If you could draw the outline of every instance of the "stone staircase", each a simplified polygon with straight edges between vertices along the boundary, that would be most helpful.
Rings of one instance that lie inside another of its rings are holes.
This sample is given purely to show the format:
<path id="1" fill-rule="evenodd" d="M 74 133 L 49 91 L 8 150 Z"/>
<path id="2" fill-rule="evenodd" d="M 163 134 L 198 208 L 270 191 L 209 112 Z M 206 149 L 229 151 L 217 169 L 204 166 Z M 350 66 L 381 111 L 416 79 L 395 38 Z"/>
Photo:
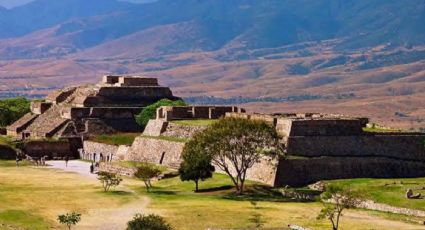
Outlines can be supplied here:
<path id="1" fill-rule="evenodd" d="M 54 105 L 44 113 L 38 116 L 34 121 L 26 130 L 34 134 L 39 137 L 50 137 L 52 136 L 64 126 L 69 120 L 61 117 L 61 106 L 55 105 Z"/>
<path id="2" fill-rule="evenodd" d="M 38 115 L 30 113 L 27 113 L 17 121 L 11 125 L 7 127 L 7 130 L 18 132 L 20 132 L 26 129 L 38 116 Z"/>

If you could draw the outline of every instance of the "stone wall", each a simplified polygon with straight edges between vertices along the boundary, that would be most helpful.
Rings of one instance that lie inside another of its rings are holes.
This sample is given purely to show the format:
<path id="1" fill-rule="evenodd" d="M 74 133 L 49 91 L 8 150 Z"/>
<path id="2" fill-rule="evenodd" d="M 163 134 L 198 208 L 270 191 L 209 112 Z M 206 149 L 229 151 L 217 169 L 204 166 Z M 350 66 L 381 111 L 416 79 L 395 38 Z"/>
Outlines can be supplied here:
<path id="1" fill-rule="evenodd" d="M 143 132 L 144 135 L 149 136 L 160 136 L 166 129 L 169 123 L 163 120 L 152 119 L 150 120 L 149 120 Z"/>
<path id="2" fill-rule="evenodd" d="M 78 158 L 77 154 L 73 152 L 71 148 L 71 144 L 67 141 L 45 141 L 41 140 L 39 141 L 30 141 L 25 143 L 24 149 L 24 153 L 30 155 L 28 156 L 37 157 L 47 156 L 50 158 L 62 158 L 66 156 L 71 156 L 69 157 Z"/>
<path id="3" fill-rule="evenodd" d="M 31 104 L 30 108 L 32 113 L 35 114 L 42 114 L 51 107 L 52 104 L 47 102 L 31 102 Z"/>
<path id="4" fill-rule="evenodd" d="M 226 115 L 226 113 L 233 112 L 237 112 L 239 111 L 244 113 L 246 111 L 237 107 L 231 106 L 163 106 L 157 109 L 157 114 L 156 119 L 164 119 L 167 121 L 175 120 L 194 119 L 217 119 Z"/>
<path id="5" fill-rule="evenodd" d="M 125 160 L 126 157 L 131 147 L 132 146 L 120 145 L 117 150 L 115 155 L 113 155 L 112 160 L 115 161 L 120 161 Z"/>
<path id="6" fill-rule="evenodd" d="M 167 166 L 173 168 L 178 168 L 180 164 L 181 160 L 181 154 L 185 143 L 169 141 L 140 136 L 136 138 L 128 152 L 127 157 L 126 155 L 125 160 L 130 161 L 144 161 L 148 162 Z"/>
<path id="7" fill-rule="evenodd" d="M 337 179 L 356 178 L 398 178 L 421 177 L 425 176 L 425 162 L 405 161 L 382 157 L 320 157 L 322 158 L 298 159 L 284 159 L 280 160 L 274 185 L 278 187 L 286 185 L 295 186 L 303 186 L 321 180 Z"/>
<path id="8" fill-rule="evenodd" d="M 135 169 L 122 167 L 110 164 L 110 163 L 101 162 L 99 166 L 99 171 L 103 171 L 108 172 L 115 173 L 120 175 L 132 177 L 136 171 Z"/>
<path id="9" fill-rule="evenodd" d="M 358 119 L 319 119 L 317 120 L 292 120 L 290 136 L 322 136 L 353 135 L 360 135 L 364 132 L 362 130 L 363 126 L 362 121 Z"/>
<path id="10" fill-rule="evenodd" d="M 287 154 L 292 155 L 309 157 L 330 156 L 361 156 L 365 157 L 376 156 L 380 156 L 398 159 L 411 160 L 425 161 L 425 148 L 424 146 L 425 136 L 419 135 L 388 135 L 381 134 L 377 135 L 351 136 L 318 136 L 296 137 L 289 137 L 287 145 Z"/>
<path id="11" fill-rule="evenodd" d="M 86 160 L 105 161 L 114 159 L 119 148 L 118 146 L 101 143 L 90 141 L 84 141 L 83 144 L 84 153 L 85 155 L 84 156 L 80 156 L 81 158 Z M 104 159 L 101 159 L 101 155 L 102 157 Z"/>
<path id="12" fill-rule="evenodd" d="M 161 135 L 164 136 L 178 137 L 179 138 L 188 139 L 192 137 L 193 137 L 193 135 L 206 129 L 208 127 L 206 126 L 193 126 L 181 125 L 170 122 L 169 122 L 165 130 Z"/>

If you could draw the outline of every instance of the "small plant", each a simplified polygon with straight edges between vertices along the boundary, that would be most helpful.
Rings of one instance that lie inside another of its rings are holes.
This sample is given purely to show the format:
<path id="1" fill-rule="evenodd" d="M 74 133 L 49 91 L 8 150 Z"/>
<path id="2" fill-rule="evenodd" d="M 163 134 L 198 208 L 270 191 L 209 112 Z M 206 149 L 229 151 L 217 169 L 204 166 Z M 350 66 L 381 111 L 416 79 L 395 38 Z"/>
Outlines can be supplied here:
<path id="1" fill-rule="evenodd" d="M 317 219 L 326 219 L 330 221 L 332 225 L 332 230 L 339 230 L 339 225 L 340 217 L 342 216 L 342 212 L 346 209 L 354 208 L 361 203 L 360 199 L 355 197 L 350 190 L 343 190 L 337 187 L 330 186 L 324 194 L 322 198 L 326 200 L 330 201 L 330 203 L 325 203 L 318 216 L 317 215 Z"/>
<path id="2" fill-rule="evenodd" d="M 149 191 L 149 190 L 152 186 L 151 181 L 152 179 L 158 177 L 162 173 L 160 169 L 156 166 L 148 163 L 141 163 L 136 167 L 137 169 L 135 173 L 134 172 L 134 176 L 142 180 L 145 184 L 146 190 Z"/>
<path id="3" fill-rule="evenodd" d="M 73 213 L 68 213 L 61 215 L 58 216 L 58 220 L 60 224 L 66 225 L 69 230 L 70 230 L 72 226 L 77 224 L 81 219 L 81 214 L 76 212 L 71 212 Z"/>
<path id="4" fill-rule="evenodd" d="M 147 216 L 140 214 L 136 214 L 133 219 L 127 223 L 127 230 L 172 230 L 172 228 L 162 217 L 157 215 L 151 214 Z"/>
<path id="5" fill-rule="evenodd" d="M 122 180 L 122 178 L 118 175 L 115 173 L 113 173 L 101 171 L 101 172 L 96 173 L 98 174 L 98 179 L 102 184 L 105 193 L 109 191 L 111 187 L 115 187 L 114 188 L 120 184 Z"/>

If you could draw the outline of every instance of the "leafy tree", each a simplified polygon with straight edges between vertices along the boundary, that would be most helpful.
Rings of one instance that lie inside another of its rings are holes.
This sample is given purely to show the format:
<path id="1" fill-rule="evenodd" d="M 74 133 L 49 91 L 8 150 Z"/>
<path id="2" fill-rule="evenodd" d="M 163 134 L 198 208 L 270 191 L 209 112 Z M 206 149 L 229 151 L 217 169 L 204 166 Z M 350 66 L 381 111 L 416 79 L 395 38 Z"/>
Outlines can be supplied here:
<path id="1" fill-rule="evenodd" d="M 17 97 L 19 98 L 12 98 L 8 99 L 0 100 L 0 126 L 3 127 L 11 124 L 22 117 L 24 115 L 29 112 L 30 112 L 30 102 L 28 99 L 21 97 Z"/>
<path id="2" fill-rule="evenodd" d="M 104 191 L 107 192 L 109 191 L 111 187 L 115 187 L 114 188 L 120 184 L 123 179 L 118 175 L 115 173 L 101 171 L 97 173 L 98 175 L 98 179 L 102 184 Z"/>
<path id="3" fill-rule="evenodd" d="M 264 122 L 260 121 L 237 118 L 224 118 L 215 123 L 204 131 L 197 134 L 194 137 L 188 144 L 191 145 L 198 145 L 201 152 L 207 155 L 211 158 L 213 164 L 218 167 L 228 175 L 236 187 L 238 194 L 242 194 L 246 177 L 247 170 L 260 160 L 265 155 L 277 156 L 275 155 L 282 153 L 282 147 L 275 129 L 271 127 Z"/>
<path id="4" fill-rule="evenodd" d="M 173 101 L 168 99 L 162 99 L 146 107 L 142 110 L 140 114 L 136 115 L 136 121 L 139 125 L 143 126 L 147 126 L 146 125 L 150 119 L 154 119 L 156 114 L 156 111 L 159 107 L 164 106 L 185 106 L 186 104 L 184 101 L 180 100 Z"/>
<path id="5" fill-rule="evenodd" d="M 147 216 L 139 214 L 136 214 L 133 219 L 127 223 L 127 230 L 171 230 L 173 229 L 162 217 L 157 215 L 151 214 Z"/>
<path id="6" fill-rule="evenodd" d="M 195 192 L 198 192 L 198 188 L 199 180 L 203 181 L 207 179 L 212 177 L 213 173 L 215 170 L 214 166 L 211 165 L 211 156 L 202 153 L 202 148 L 195 142 L 189 142 L 184 147 L 182 156 L 183 160 L 180 166 L 179 171 L 180 177 L 182 181 L 187 181 L 191 180 L 195 182 Z"/>
<path id="7" fill-rule="evenodd" d="M 330 186 L 322 196 L 325 201 L 324 205 L 316 219 L 326 219 L 330 221 L 332 225 L 332 230 L 338 230 L 339 226 L 340 217 L 342 216 L 342 212 L 346 209 L 354 208 L 361 203 L 361 199 L 357 196 L 355 197 L 353 193 L 349 190 L 342 190 L 340 187 Z"/>
<path id="8" fill-rule="evenodd" d="M 71 212 L 73 213 L 68 213 L 61 215 L 58 216 L 58 221 L 62 224 L 66 225 L 69 230 L 71 229 L 72 225 L 76 225 L 81 219 L 81 214 L 76 212 Z"/>
<path id="9" fill-rule="evenodd" d="M 144 181 L 147 192 L 152 186 L 151 181 L 152 179 L 161 175 L 162 171 L 156 166 L 155 165 L 143 162 L 136 167 L 136 171 L 134 174 L 134 176 Z"/>

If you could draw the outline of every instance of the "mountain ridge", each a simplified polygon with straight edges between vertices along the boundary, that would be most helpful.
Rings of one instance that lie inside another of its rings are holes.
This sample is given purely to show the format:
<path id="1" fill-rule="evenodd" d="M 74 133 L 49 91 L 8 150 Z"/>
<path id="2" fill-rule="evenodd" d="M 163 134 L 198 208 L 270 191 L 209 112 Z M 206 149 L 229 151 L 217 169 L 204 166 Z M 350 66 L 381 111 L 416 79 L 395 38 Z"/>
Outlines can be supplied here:
<path id="1" fill-rule="evenodd" d="M 246 98 L 246 106 L 253 109 L 265 108 L 269 111 L 273 111 L 273 105 L 288 109 L 289 104 L 298 109 L 300 104 L 313 109 L 318 109 L 317 104 L 333 112 L 341 108 L 341 113 L 355 113 L 360 102 L 367 108 L 386 122 L 410 126 L 420 126 L 425 118 L 424 103 L 417 99 L 423 95 L 425 86 L 425 27 L 421 26 L 425 18 L 425 2 L 421 0 L 402 1 L 388 0 L 216 0 L 161 0 L 144 4 L 135 4 L 110 0 L 96 0 L 88 3 L 82 0 L 38 0 L 31 3 L 10 9 L 0 10 L 0 80 L 0 95 L 42 95 L 55 88 L 75 84 L 96 82 L 99 75 L 108 74 L 140 74 L 159 78 L 174 89 L 177 94 L 185 97 L 214 96 L 220 98 Z M 413 98 L 410 107 L 403 105 L 407 98 Z M 12 20 L 29 14 L 24 21 Z M 265 102 L 249 98 L 268 98 Z M 384 112 L 378 111 L 379 104 Z M 395 115 L 405 113 L 406 117 Z M 384 114 L 390 114 L 386 119 Z"/>

